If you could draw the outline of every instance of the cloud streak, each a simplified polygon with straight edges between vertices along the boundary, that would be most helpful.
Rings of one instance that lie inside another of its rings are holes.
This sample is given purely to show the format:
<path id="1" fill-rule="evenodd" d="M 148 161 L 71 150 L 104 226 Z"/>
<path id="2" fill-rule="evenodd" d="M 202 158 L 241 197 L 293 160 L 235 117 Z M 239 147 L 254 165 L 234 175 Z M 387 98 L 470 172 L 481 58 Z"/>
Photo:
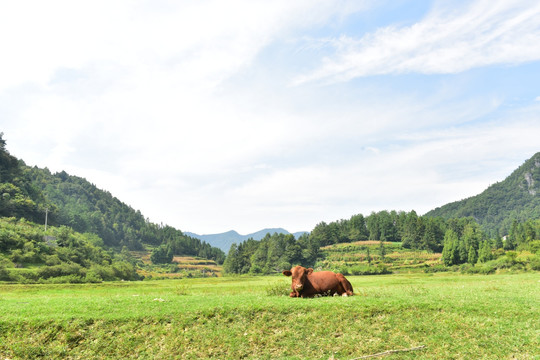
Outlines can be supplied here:
<path id="1" fill-rule="evenodd" d="M 455 9 L 437 7 L 422 20 L 410 26 L 404 27 L 388 26 L 358 38 L 349 36 L 342 36 L 332 41 L 336 52 L 326 57 L 318 68 L 294 79 L 293 83 L 297 85 L 312 81 L 336 82 L 347 81 L 359 77 L 375 75 L 414 73 L 429 74 L 454 74 L 474 68 L 495 65 L 513 65 L 540 59 L 540 47 L 536 46 L 540 41 L 540 4 L 535 1 L 500 1 L 481 0 L 473 2 L 466 2 Z"/>

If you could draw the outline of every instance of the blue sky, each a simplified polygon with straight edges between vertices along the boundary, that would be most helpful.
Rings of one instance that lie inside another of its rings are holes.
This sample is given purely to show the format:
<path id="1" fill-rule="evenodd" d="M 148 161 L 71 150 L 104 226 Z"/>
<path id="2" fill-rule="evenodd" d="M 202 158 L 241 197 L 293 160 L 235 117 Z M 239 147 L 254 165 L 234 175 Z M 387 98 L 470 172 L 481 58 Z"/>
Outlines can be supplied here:
<path id="1" fill-rule="evenodd" d="M 11 153 L 30 164 L 80 176 L 107 190 L 154 221 L 170 224 L 182 230 L 205 234 L 234 229 L 244 234 L 268 227 L 283 227 L 291 231 L 311 230 L 319 221 L 327 222 L 386 209 L 425 212 L 449 202 L 477 194 L 495 182 L 500 181 L 540 149 L 540 5 L 535 1 L 296 1 L 235 1 L 126 1 L 110 2 L 36 1 L 0 2 L 0 127 Z"/>

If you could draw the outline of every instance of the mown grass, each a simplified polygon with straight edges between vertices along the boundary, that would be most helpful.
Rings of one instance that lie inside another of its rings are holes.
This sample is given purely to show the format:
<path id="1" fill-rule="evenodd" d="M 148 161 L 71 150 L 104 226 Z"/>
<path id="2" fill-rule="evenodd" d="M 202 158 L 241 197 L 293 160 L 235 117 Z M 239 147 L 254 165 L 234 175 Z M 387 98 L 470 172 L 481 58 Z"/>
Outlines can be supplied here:
<path id="1" fill-rule="evenodd" d="M 425 345 L 425 349 L 391 355 L 392 359 L 539 359 L 540 273 L 490 275 L 422 274 L 360 277 L 349 277 L 355 289 L 356 296 L 301 299 L 278 296 L 287 292 L 290 279 L 283 277 L 253 277 L 193 279 L 72 285 L 0 285 L 0 359 L 68 358 L 77 359 L 133 358 L 146 359 L 210 358 L 315 359 L 349 359 L 394 349 L 410 348 Z"/>

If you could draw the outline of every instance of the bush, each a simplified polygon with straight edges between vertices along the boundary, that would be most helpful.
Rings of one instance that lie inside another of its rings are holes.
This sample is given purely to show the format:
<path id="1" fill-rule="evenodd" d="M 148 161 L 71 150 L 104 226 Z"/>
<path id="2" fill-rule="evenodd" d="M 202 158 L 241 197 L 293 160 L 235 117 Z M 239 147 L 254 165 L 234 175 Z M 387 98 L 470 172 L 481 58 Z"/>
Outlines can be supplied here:
<path id="1" fill-rule="evenodd" d="M 472 274 L 481 274 L 485 275 L 494 273 L 496 270 L 495 268 L 487 264 L 482 265 L 470 267 L 465 271 L 465 273 Z"/>
<path id="2" fill-rule="evenodd" d="M 289 285 L 285 285 L 280 283 L 274 283 L 276 284 L 271 284 L 266 287 L 265 289 L 266 295 L 271 296 L 289 296 L 291 290 Z"/>
<path id="3" fill-rule="evenodd" d="M 443 272 L 447 272 L 451 270 L 451 269 L 443 265 L 436 265 L 434 266 L 428 267 L 423 270 L 425 274 L 426 273 L 432 273 Z"/>
<path id="4" fill-rule="evenodd" d="M 10 272 L 8 271 L 4 265 L 0 264 L 0 281 L 12 281 Z"/>
<path id="5" fill-rule="evenodd" d="M 530 266 L 531 270 L 538 271 L 540 271 L 540 257 L 539 255 L 535 255 L 530 261 Z"/>
<path id="6" fill-rule="evenodd" d="M 88 271 L 84 280 L 84 282 L 89 283 L 101 283 L 103 280 L 101 276 L 93 269 L 92 269 Z"/>
<path id="7" fill-rule="evenodd" d="M 531 241 L 528 245 L 528 250 L 532 253 L 539 255 L 540 253 L 540 240 L 533 240 L 535 241 Z"/>
<path id="8" fill-rule="evenodd" d="M 54 254 L 55 255 L 49 255 L 45 257 L 45 264 L 48 266 L 60 265 L 61 263 L 61 261 L 58 255 Z"/>
<path id="9" fill-rule="evenodd" d="M 47 279 L 55 277 L 60 277 L 72 275 L 79 276 L 85 276 L 86 272 L 81 265 L 74 263 L 63 263 L 59 265 L 50 266 L 46 266 L 39 269 L 38 274 L 40 278 Z"/>
<path id="10" fill-rule="evenodd" d="M 35 270 L 29 269 L 14 269 L 10 272 L 10 276 L 13 282 L 14 281 L 26 283 L 32 283 L 37 281 L 39 277 Z"/>
<path id="11" fill-rule="evenodd" d="M 172 262 L 173 258 L 173 253 L 170 247 L 165 245 L 160 245 L 160 246 L 154 249 L 151 253 L 151 260 L 153 264 L 167 264 Z"/>
<path id="12" fill-rule="evenodd" d="M 96 277 L 102 280 L 98 282 L 105 281 L 110 281 L 115 280 L 117 279 L 114 272 L 113 268 L 109 266 L 97 265 L 92 265 L 88 272 L 87 273 L 87 279 L 90 273 L 92 273 L 91 277 Z"/>
<path id="13" fill-rule="evenodd" d="M 393 271 L 389 270 L 387 266 L 380 264 L 376 265 L 378 266 L 355 266 L 351 267 L 348 271 L 348 274 L 355 275 L 374 275 L 391 274 L 392 272 Z"/>
<path id="14" fill-rule="evenodd" d="M 115 277 L 120 279 L 127 280 L 139 280 L 139 277 L 134 266 L 131 263 L 127 262 L 115 262 L 112 266 L 113 271 Z"/>

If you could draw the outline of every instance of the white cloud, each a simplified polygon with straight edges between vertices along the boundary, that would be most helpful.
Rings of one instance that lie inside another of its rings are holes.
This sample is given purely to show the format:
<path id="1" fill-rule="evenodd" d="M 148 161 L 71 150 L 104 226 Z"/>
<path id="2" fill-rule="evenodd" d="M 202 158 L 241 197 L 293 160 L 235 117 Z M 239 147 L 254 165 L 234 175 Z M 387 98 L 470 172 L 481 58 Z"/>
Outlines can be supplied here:
<path id="1" fill-rule="evenodd" d="M 359 6 L 342 1 L 324 2 L 305 1 L 292 3 L 287 1 L 260 2 L 238 0 L 229 2 L 211 1 L 186 3 L 122 2 L 105 2 L 79 3 L 67 1 L 1 3 L 0 8 L 0 43 L 4 56 L 0 57 L 0 94 L 9 94 L 22 84 L 32 84 L 32 92 L 21 92 L 15 101 L 27 101 L 20 110 L 5 102 L 6 111 L 16 114 L 12 121 L 22 125 L 55 143 L 57 148 L 72 149 L 80 145 L 81 139 L 93 133 L 88 129 L 103 129 L 103 137 L 96 133 L 95 144 L 113 141 L 126 152 L 136 153 L 152 167 L 158 167 L 169 160 L 158 155 L 174 153 L 177 166 L 191 169 L 219 167 L 241 157 L 257 155 L 256 151 L 286 133 L 288 119 L 268 119 L 239 109 L 246 105 L 239 103 L 230 103 L 227 92 L 232 89 L 221 87 L 224 81 L 248 66 L 269 42 L 294 30 L 327 21 L 329 17 L 338 16 L 357 10 Z M 51 159 L 42 154 L 37 162 L 50 164 Z M 24 157 L 29 147 L 18 153 Z M 61 151 L 63 158 L 71 152 Z M 20 139 L 10 134 L 16 143 Z M 39 149 L 32 154 L 39 156 Z"/>
<path id="2" fill-rule="evenodd" d="M 291 75 L 299 65 L 290 59 L 300 39 L 317 37 L 308 30 L 324 31 L 325 24 L 339 29 L 341 18 L 369 4 L 336 0 L 332 2 L 236 1 L 158 2 L 24 2 L 5 2 L 0 5 L 0 98 L 0 116 L 10 152 L 27 163 L 82 176 L 121 199 L 155 221 L 167 223 L 193 232 L 219 232 L 233 228 L 245 234 L 266 227 L 286 227 L 289 231 L 310 230 L 319 221 L 331 221 L 357 213 L 383 209 L 426 210 L 465 195 L 472 195 L 508 169 L 508 157 L 519 162 L 536 143 L 533 134 L 538 134 L 538 108 L 531 107 L 521 116 L 517 110 L 493 120 L 504 106 L 504 97 L 473 93 L 463 96 L 463 84 L 448 84 L 433 91 L 402 91 L 394 87 L 349 85 L 286 87 Z M 340 51 L 309 79 L 348 79 L 358 75 L 362 65 L 367 74 L 415 71 L 459 71 L 451 66 L 479 66 L 484 51 L 509 43 L 497 40 L 516 37 L 526 27 L 534 38 L 538 30 L 522 7 L 511 8 L 507 3 L 493 3 L 493 9 L 483 15 L 481 2 L 450 16 L 435 11 L 412 28 L 386 28 L 359 40 L 343 37 L 335 41 Z M 483 176 L 473 168 L 486 159 L 504 167 Z M 485 34 L 463 43 L 464 61 L 449 61 L 460 53 L 459 40 L 476 31 Z M 431 49 L 442 61 L 424 68 L 420 65 L 432 63 Z M 497 18 L 500 31 L 490 23 Z"/>
<path id="3" fill-rule="evenodd" d="M 292 32 L 327 22 L 330 18 L 340 18 L 365 6 L 364 2 L 334 1 L 286 1 L 260 2 L 240 0 L 167 3 L 122 1 L 113 3 L 102 1 L 83 3 L 55 0 L 45 3 L 39 1 L 3 2 L 0 6 L 0 45 L 3 55 L 0 59 L 0 114 L 9 114 L 2 119 L 11 152 L 31 165 L 47 166 L 53 171 L 65 170 L 88 179 L 136 207 L 146 209 L 153 220 L 177 222 L 176 205 L 161 206 L 163 194 L 178 193 L 177 203 L 184 209 L 210 208 L 208 195 L 217 196 L 238 177 L 236 168 L 256 166 L 267 154 L 281 154 L 287 146 L 294 143 L 298 124 L 293 115 L 260 112 L 234 96 L 235 89 L 224 82 L 250 66 L 262 49 L 277 38 L 285 38 Z M 264 99 L 258 98 L 257 102 L 263 105 Z"/>
<path id="4" fill-rule="evenodd" d="M 462 72 L 472 68 L 502 64 L 513 65 L 540 59 L 540 47 L 536 46 L 540 41 L 540 3 L 533 1 L 478 0 L 471 3 L 467 1 L 461 8 L 453 3 L 449 5 L 456 8 L 437 8 L 423 19 L 411 26 L 403 27 L 389 26 L 378 30 L 359 39 L 348 36 L 342 36 L 334 40 L 336 54 L 326 57 L 319 68 L 295 79 L 295 84 L 318 80 L 331 81 L 347 81 L 356 77 L 385 74 L 419 73 L 428 74 L 448 74 Z"/>
<path id="5" fill-rule="evenodd" d="M 158 76 L 165 77 L 175 83 L 203 89 L 216 84 L 250 62 L 260 49 L 276 36 L 296 28 L 308 26 L 325 21 L 332 16 L 356 11 L 361 5 L 345 6 L 346 1 L 317 2 L 309 1 L 292 2 L 284 1 L 262 2 L 239 0 L 225 2 L 212 0 L 186 3 L 170 3 L 161 7 L 154 2 L 143 2 L 119 1 L 112 3 L 106 1 L 78 2 L 55 0 L 46 2 L 37 1 L 3 2 L 0 6 L 0 42 L 4 55 L 0 60 L 0 90 L 26 82 L 47 83 L 58 69 L 80 69 L 97 64 L 110 64 L 127 69 L 128 85 L 144 82 Z"/>

